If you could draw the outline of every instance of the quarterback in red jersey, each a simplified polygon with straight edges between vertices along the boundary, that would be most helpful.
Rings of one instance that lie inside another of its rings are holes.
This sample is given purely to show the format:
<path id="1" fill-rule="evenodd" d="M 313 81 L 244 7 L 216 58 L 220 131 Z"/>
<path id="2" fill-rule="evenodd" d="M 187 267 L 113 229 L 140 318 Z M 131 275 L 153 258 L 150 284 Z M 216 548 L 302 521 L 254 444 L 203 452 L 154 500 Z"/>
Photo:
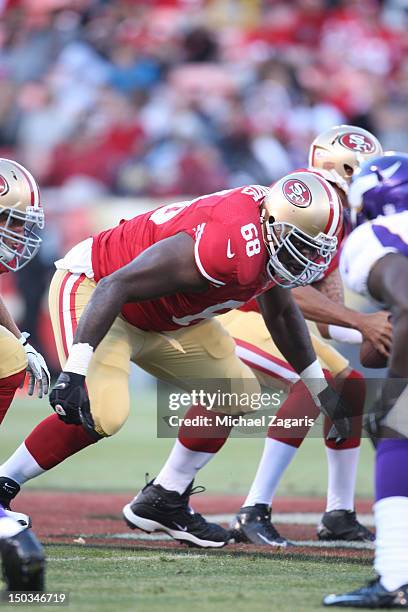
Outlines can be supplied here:
<path id="1" fill-rule="evenodd" d="M 259 384 L 251 370 L 236 356 L 234 340 L 214 318 L 214 314 L 226 312 L 257 296 L 260 301 L 266 325 L 286 359 L 305 381 L 321 410 L 332 418 L 340 435 L 347 438 L 348 426 L 336 394 L 327 384 L 312 347 L 305 323 L 287 288 L 311 282 L 327 268 L 337 247 L 337 235 L 342 222 L 341 204 L 333 188 L 317 174 L 306 171 L 285 176 L 270 189 L 260 186 L 247 186 L 160 208 L 153 212 L 141 215 L 78 245 L 59 262 L 50 290 L 50 309 L 58 351 L 64 368 L 51 395 L 51 403 L 57 413 L 39 424 L 11 458 L 1 466 L 0 476 L 11 478 L 18 485 L 50 468 L 96 440 L 114 434 L 125 422 L 129 409 L 128 375 L 131 360 L 159 378 L 173 381 L 183 387 L 188 380 L 200 379 L 206 385 L 222 378 L 246 393 L 259 392 Z M 158 524 L 172 536 L 201 546 L 222 547 L 228 539 L 227 530 L 207 523 L 200 515 L 188 509 L 191 482 L 181 494 L 151 483 L 144 495 L 155 509 L 156 515 L 147 519 Z M 232 414 L 242 411 L 242 406 L 229 406 Z M 7 493 L 2 488 L 0 498 L 7 502 Z M 215 406 L 214 411 L 223 412 L 223 407 Z"/>

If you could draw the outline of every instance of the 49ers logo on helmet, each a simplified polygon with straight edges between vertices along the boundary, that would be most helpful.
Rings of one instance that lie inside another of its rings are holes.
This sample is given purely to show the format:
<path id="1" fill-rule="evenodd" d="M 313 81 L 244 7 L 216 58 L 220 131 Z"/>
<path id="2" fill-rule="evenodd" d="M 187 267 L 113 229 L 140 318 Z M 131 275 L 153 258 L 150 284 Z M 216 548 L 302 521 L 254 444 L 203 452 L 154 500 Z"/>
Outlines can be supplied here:
<path id="1" fill-rule="evenodd" d="M 9 190 L 9 185 L 8 183 L 3 176 L 0 175 L 0 196 L 3 196 L 7 194 Z"/>
<path id="2" fill-rule="evenodd" d="M 344 147 L 353 151 L 368 154 L 372 153 L 376 150 L 376 146 L 374 142 L 368 137 L 362 134 L 356 133 L 347 133 L 342 136 L 339 141 Z"/>
<path id="3" fill-rule="evenodd" d="M 299 180 L 295 179 L 289 179 L 283 184 L 282 189 L 284 195 L 287 200 L 293 204 L 298 207 L 305 208 L 310 206 L 312 199 L 312 195 L 310 190 L 307 185 Z"/>

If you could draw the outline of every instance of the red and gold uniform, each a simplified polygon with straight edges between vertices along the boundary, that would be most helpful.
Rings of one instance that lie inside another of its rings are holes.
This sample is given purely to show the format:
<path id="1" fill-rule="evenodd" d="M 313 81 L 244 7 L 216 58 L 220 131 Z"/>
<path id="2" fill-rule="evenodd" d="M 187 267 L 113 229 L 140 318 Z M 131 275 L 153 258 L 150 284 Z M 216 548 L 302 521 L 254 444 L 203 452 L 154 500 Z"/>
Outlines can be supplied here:
<path id="1" fill-rule="evenodd" d="M 128 379 L 130 362 L 136 363 L 155 376 L 173 380 L 184 388 L 188 379 L 231 379 L 237 387 L 235 391 L 257 392 L 259 388 L 254 373 L 236 356 L 234 340 L 213 316 L 242 305 L 274 285 L 266 273 L 268 255 L 262 240 L 259 209 L 268 188 L 260 186 L 250 186 L 209 195 L 190 201 L 162 207 L 154 211 L 136 217 L 79 244 L 57 263 L 57 270 L 50 288 L 50 310 L 60 361 L 64 364 L 75 333 L 77 323 L 99 280 L 127 264 L 153 244 L 181 232 L 188 233 L 195 241 L 194 255 L 197 268 L 209 282 L 208 290 L 198 293 L 182 293 L 140 303 L 125 304 L 120 315 L 94 353 L 87 376 L 87 385 L 96 431 L 101 435 L 111 435 L 119 429 L 127 417 L 129 409 Z"/>
<path id="2" fill-rule="evenodd" d="M 260 202 L 269 189 L 259 186 L 251 186 L 204 196 L 192 201 L 162 207 L 151 213 L 146 213 L 128 221 L 122 221 L 118 227 L 103 232 L 94 238 L 92 248 L 92 265 L 96 282 L 130 262 L 150 246 L 180 232 L 188 233 L 195 241 L 195 259 L 197 267 L 210 284 L 209 289 L 202 293 L 178 294 L 142 303 L 125 304 L 122 313 L 127 321 L 138 328 L 153 331 L 170 331 L 196 323 L 200 320 L 241 305 L 272 286 L 266 272 L 268 255 L 262 241 L 259 214 Z"/>

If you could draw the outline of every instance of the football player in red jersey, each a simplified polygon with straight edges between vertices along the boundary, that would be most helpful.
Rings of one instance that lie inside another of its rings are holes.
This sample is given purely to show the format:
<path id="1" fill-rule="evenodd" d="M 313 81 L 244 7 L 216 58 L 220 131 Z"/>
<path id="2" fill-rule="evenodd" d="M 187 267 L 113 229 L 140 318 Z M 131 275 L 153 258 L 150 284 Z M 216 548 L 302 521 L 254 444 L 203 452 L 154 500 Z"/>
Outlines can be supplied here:
<path id="1" fill-rule="evenodd" d="M 44 225 L 44 214 L 40 204 L 39 189 L 33 177 L 23 166 L 12 160 L 0 159 L 0 275 L 9 271 L 17 272 L 37 254 L 42 240 L 35 234 L 36 228 L 41 229 Z M 28 332 L 21 333 L 0 296 L 0 423 L 2 422 L 14 397 L 17 388 L 23 384 L 27 373 L 29 377 L 28 394 L 33 395 L 36 384 L 39 398 L 48 393 L 49 373 L 44 358 L 27 342 Z M 0 550 L 4 576 L 8 590 L 42 590 L 44 582 L 44 556 L 42 548 L 32 532 L 27 530 L 28 519 L 25 515 L 11 512 L 6 503 L 0 510 Z M 14 493 L 13 482 L 5 480 L 3 485 L 10 493 Z"/>
<path id="2" fill-rule="evenodd" d="M 331 417 L 340 436 L 347 437 L 349 430 L 338 396 L 327 383 L 312 347 L 305 323 L 287 288 L 310 283 L 328 267 L 337 247 L 337 235 L 342 222 L 341 203 L 333 188 L 317 174 L 304 171 L 285 176 L 270 189 L 262 186 L 249 186 L 199 197 L 192 201 L 168 205 L 136 217 L 79 244 L 56 264 L 57 270 L 50 287 L 50 309 L 58 351 L 64 368 L 51 394 L 51 403 L 56 413 L 38 425 L 14 454 L 0 469 L 0 476 L 14 481 L 16 487 L 97 440 L 115 433 L 125 421 L 129 410 L 128 374 L 131 360 L 158 377 L 188 388 L 189 380 L 199 379 L 205 388 L 214 387 L 214 379 L 227 381 L 234 392 L 259 393 L 259 384 L 253 372 L 236 356 L 234 340 L 213 317 L 245 303 L 255 297 L 259 299 L 266 325 L 280 350 L 308 387 L 320 409 Z M 181 493 L 150 482 L 138 500 L 151 510 L 145 526 L 159 526 L 175 538 L 210 547 L 224 546 L 229 533 L 219 526 L 209 524 L 198 514 L 190 511 L 188 503 L 192 485 L 189 481 Z M 2 488 L 0 479 L 0 498 L 7 504 L 12 496 Z M 231 413 L 242 411 L 242 406 L 230 406 Z M 223 407 L 215 406 L 216 411 L 223 412 Z"/>
<path id="3" fill-rule="evenodd" d="M 276 414 L 277 419 L 297 419 L 306 413 L 312 418 L 317 417 L 318 411 L 303 383 L 279 350 L 268 332 L 256 301 L 252 301 L 216 318 L 233 337 L 237 345 L 236 354 L 251 368 L 262 385 L 272 389 L 291 389 L 291 393 Z M 271 523 L 271 505 L 280 480 L 306 435 L 310 427 L 293 428 L 292 432 L 272 425 L 268 430 L 263 454 L 253 483 L 242 508 L 233 522 L 232 536 L 237 540 L 267 546 L 286 546 L 288 542 Z M 361 314 L 344 306 L 343 288 L 338 269 L 338 260 L 336 254 L 327 270 L 310 285 L 293 289 L 293 296 L 307 319 L 323 322 L 319 327 L 324 336 L 347 342 L 361 342 L 362 337 L 368 338 L 380 352 L 387 353 L 391 340 L 391 326 L 388 320 L 388 313 Z M 318 529 L 319 539 L 370 541 L 374 539 L 373 534 L 358 522 L 354 509 L 354 498 L 361 432 L 361 420 L 356 416 L 352 436 L 340 444 L 325 437 L 329 472 L 326 509 Z M 327 178 L 345 203 L 349 182 L 355 170 L 363 162 L 381 152 L 381 145 L 373 135 L 359 127 L 343 125 L 332 128 L 319 135 L 310 146 L 309 165 Z M 206 463 L 222 446 L 229 434 L 229 430 L 220 431 L 217 439 L 199 436 L 194 428 L 182 427 L 175 445 L 167 461 L 154 482 L 181 491 L 192 474 L 187 467 Z M 330 372 L 338 391 L 354 415 L 362 415 L 365 397 L 365 383 L 361 374 L 350 367 L 348 361 L 331 346 L 312 334 L 313 346 L 322 367 Z M 186 418 L 205 416 L 205 409 L 194 405 L 186 414 Z M 326 418 L 325 433 L 329 431 L 330 423 Z M 177 477 L 183 465 L 183 478 Z"/>

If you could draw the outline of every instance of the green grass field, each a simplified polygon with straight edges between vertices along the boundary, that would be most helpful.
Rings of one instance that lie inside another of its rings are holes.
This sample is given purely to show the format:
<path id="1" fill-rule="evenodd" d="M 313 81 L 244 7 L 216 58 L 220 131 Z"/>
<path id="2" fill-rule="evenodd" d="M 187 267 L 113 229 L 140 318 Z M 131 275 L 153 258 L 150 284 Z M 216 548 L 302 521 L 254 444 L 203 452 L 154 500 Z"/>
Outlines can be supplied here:
<path id="1" fill-rule="evenodd" d="M 55 469 L 27 484 L 28 488 L 75 490 L 133 491 L 143 485 L 146 471 L 154 476 L 163 464 L 173 444 L 173 439 L 156 439 L 155 395 L 146 393 L 139 398 L 134 397 L 129 420 L 117 435 L 83 451 Z M 263 447 L 263 439 L 235 439 L 229 440 L 217 456 L 201 471 L 198 482 L 206 486 L 209 492 L 234 493 L 245 494 L 254 475 Z M 305 441 L 286 473 L 279 491 L 280 495 L 324 495 L 326 486 L 326 464 L 323 440 L 314 438 Z M 51 413 L 46 401 L 17 399 L 0 430 L 0 460 L 6 459 L 39 421 Z M 359 497 L 368 497 L 372 495 L 373 454 L 371 446 L 364 439 L 358 476 L 357 493 Z"/>
<path id="2" fill-rule="evenodd" d="M 277 610 L 282 612 L 305 611 L 320 609 L 322 595 L 358 586 L 372 573 L 367 562 L 334 558 L 298 555 L 294 553 L 232 554 L 228 548 L 211 553 L 179 548 L 181 552 L 138 549 L 136 543 L 134 548 L 48 545 L 46 551 L 48 559 L 47 591 L 68 591 L 70 599 L 69 609 L 82 612 L 95 611 L 137 610 L 141 612 L 171 611 L 186 612 L 194 608 L 198 612 L 223 611 L 246 612 Z M 156 439 L 155 394 L 145 394 L 134 398 L 131 416 L 122 431 L 116 436 L 84 451 L 64 464 L 28 484 L 28 488 L 53 490 L 126 491 L 132 493 L 144 483 L 144 472 L 156 475 L 174 441 Z M 231 439 L 222 451 L 203 471 L 196 483 L 205 485 L 209 493 L 245 493 L 252 479 L 263 444 L 263 439 Z M 281 495 L 324 495 L 326 482 L 326 467 L 322 439 L 309 439 L 303 445 L 284 478 L 280 491 Z M 0 431 L 1 459 L 6 458 L 40 419 L 50 414 L 46 402 L 18 398 Z M 373 453 L 368 444 L 364 442 L 358 478 L 358 497 L 366 497 L 372 495 L 372 471 Z M 12 606 L 1 606 L 10 611 Z"/>
<path id="3" fill-rule="evenodd" d="M 211 612 L 222 610 L 261 612 L 268 610 L 278 610 L 282 612 L 311 611 L 319 607 L 323 594 L 360 585 L 372 573 L 368 565 L 346 562 L 287 558 L 283 555 L 246 555 L 191 553 L 161 553 L 146 551 L 101 551 L 97 549 L 83 549 L 73 555 L 70 547 L 47 547 L 50 568 L 47 589 L 65 591 L 69 593 L 71 607 L 84 612 L 90 611 L 135 610 L 157 612 L 164 610 Z"/>
<path id="4" fill-rule="evenodd" d="M 84 549 L 73 551 L 69 546 L 47 546 L 48 568 L 47 591 L 68 593 L 69 606 L 46 606 L 50 610 L 65 609 L 78 610 L 82 612 L 139 611 L 160 612 L 164 610 L 208 612 L 223 610 L 233 610 L 237 612 L 261 612 L 272 610 L 283 612 L 307 612 L 319 609 L 323 595 L 337 590 L 341 591 L 359 585 L 371 576 L 371 570 L 366 564 L 346 563 L 335 560 L 311 560 L 274 554 L 272 558 L 267 555 L 243 555 L 196 553 L 176 553 L 143 551 Z M 0 609 L 11 610 L 17 607 L 5 605 Z"/>

